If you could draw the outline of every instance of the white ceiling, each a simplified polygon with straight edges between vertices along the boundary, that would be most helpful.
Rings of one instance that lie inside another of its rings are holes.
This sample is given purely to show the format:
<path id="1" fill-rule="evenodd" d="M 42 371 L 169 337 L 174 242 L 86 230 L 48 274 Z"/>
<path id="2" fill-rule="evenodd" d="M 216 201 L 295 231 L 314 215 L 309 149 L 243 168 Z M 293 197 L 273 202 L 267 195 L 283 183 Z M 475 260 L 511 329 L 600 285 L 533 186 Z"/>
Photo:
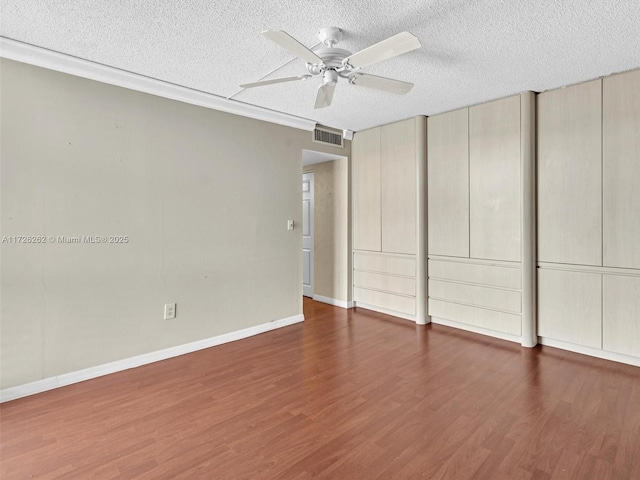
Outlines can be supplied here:
<path id="1" fill-rule="evenodd" d="M 417 115 L 430 115 L 524 91 L 542 91 L 640 67 L 640 0 L 394 0 L 362 1 L 239 0 L 234 2 L 210 0 L 65 0 L 1 0 L 1 36 L 224 97 L 237 93 L 239 84 L 255 81 L 293 56 L 259 34 L 264 29 L 283 29 L 309 47 L 317 43 L 317 30 L 328 25 L 343 28 L 344 38 L 339 47 L 355 52 L 406 29 L 419 37 L 423 48 L 367 68 L 362 71 L 416 83 L 414 88 L 407 96 L 398 96 L 339 82 L 332 106 L 319 110 L 312 109 L 319 80 L 279 84 L 246 90 L 235 96 L 235 100 L 310 119 L 329 126 L 356 131 Z M 268 77 L 273 78 L 307 73 L 303 61 L 297 59 Z"/>

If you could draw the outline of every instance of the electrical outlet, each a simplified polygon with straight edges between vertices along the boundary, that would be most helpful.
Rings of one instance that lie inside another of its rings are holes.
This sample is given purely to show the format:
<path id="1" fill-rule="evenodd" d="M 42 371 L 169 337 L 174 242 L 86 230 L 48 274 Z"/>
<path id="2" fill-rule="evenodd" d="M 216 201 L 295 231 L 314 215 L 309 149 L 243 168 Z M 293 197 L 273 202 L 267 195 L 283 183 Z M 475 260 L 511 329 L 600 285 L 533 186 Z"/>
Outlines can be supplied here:
<path id="1" fill-rule="evenodd" d="M 169 304 L 165 304 L 164 309 L 164 318 L 165 320 L 170 319 L 175 319 L 176 317 L 176 303 L 171 303 Z"/>

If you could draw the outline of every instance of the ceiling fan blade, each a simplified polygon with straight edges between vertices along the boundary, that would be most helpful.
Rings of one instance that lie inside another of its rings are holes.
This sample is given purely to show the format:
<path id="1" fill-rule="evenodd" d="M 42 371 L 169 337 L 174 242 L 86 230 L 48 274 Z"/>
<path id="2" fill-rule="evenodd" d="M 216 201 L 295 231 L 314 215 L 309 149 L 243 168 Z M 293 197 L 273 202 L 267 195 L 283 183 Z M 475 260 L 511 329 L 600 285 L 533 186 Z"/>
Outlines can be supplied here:
<path id="1" fill-rule="evenodd" d="M 400 95 L 406 94 L 415 86 L 411 83 L 393 79 L 368 74 L 356 73 L 350 77 L 350 83 L 369 88 L 383 91 Z"/>
<path id="2" fill-rule="evenodd" d="M 273 84 L 279 83 L 288 82 L 299 80 L 305 80 L 312 77 L 309 75 L 303 75 L 301 76 L 284 77 L 280 78 L 272 79 L 255 82 L 243 84 L 240 85 L 241 88 L 250 88 L 263 86 Z"/>
<path id="3" fill-rule="evenodd" d="M 419 39 L 415 36 L 408 32 L 402 32 L 360 51 L 350 56 L 343 60 L 343 65 L 348 65 L 354 68 L 361 68 L 408 52 L 421 47 Z"/>
<path id="4" fill-rule="evenodd" d="M 309 63 L 316 64 L 324 63 L 322 59 L 312 51 L 285 32 L 280 30 L 266 30 L 261 33 L 267 38 L 293 53 L 300 58 Z"/>
<path id="5" fill-rule="evenodd" d="M 331 105 L 332 100 L 336 84 L 329 84 L 325 85 L 321 85 L 318 89 L 318 91 L 314 108 L 317 109 L 327 107 Z"/>

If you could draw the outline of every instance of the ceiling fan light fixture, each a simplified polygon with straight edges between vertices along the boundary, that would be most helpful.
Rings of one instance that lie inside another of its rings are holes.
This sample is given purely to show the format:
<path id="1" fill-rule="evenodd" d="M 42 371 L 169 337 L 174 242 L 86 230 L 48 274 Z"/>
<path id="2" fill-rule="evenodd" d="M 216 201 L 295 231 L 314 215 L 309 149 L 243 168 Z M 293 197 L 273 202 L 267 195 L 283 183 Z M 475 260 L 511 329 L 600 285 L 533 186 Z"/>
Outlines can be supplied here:
<path id="1" fill-rule="evenodd" d="M 334 85 L 337 83 L 338 79 L 338 74 L 335 70 L 329 69 L 331 70 L 326 70 L 323 74 L 323 85 Z"/>

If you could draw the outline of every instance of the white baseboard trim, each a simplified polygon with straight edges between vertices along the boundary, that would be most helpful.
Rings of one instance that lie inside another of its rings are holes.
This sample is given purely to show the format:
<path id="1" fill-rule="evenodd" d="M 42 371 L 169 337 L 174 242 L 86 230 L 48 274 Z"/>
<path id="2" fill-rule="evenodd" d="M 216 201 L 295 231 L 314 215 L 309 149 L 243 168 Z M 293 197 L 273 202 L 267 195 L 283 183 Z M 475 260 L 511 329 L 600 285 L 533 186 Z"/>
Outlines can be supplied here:
<path id="1" fill-rule="evenodd" d="M 0 37 L 0 56 L 16 61 L 121 87 L 212 109 L 309 131 L 313 131 L 316 125 L 315 121 L 248 104 L 162 81 L 86 60 L 3 37 Z"/>
<path id="2" fill-rule="evenodd" d="M 339 300 L 332 298 L 313 294 L 313 300 L 339 307 L 346 309 L 354 308 L 354 302 L 352 301 L 350 302 Z"/>
<path id="3" fill-rule="evenodd" d="M 519 336 L 475 326 L 440 318 L 433 316 L 431 318 L 432 323 L 446 326 L 463 330 L 496 338 L 521 344 L 522 338 Z"/>
<path id="4" fill-rule="evenodd" d="M 292 316 L 221 335 L 140 355 L 77 371 L 59 375 L 17 386 L 4 389 L 0 391 L 0 403 L 9 401 L 91 379 L 144 365 L 242 339 L 298 323 L 304 321 L 304 314 Z"/>
<path id="5" fill-rule="evenodd" d="M 573 344 L 544 337 L 537 337 L 540 344 L 556 348 L 603 359 L 640 367 L 640 358 L 625 355 L 594 348 Z"/>

